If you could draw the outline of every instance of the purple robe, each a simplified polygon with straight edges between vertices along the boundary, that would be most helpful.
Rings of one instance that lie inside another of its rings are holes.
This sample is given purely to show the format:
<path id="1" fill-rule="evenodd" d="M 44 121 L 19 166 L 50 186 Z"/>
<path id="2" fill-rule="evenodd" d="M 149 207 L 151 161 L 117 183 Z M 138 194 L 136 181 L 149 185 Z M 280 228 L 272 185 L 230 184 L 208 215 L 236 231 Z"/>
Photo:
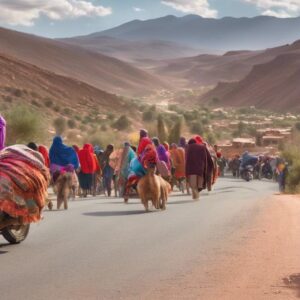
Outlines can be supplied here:
<path id="1" fill-rule="evenodd" d="M 0 117 L 0 150 L 1 150 L 5 147 L 6 135 L 6 123 L 5 119 L 1 116 Z"/>

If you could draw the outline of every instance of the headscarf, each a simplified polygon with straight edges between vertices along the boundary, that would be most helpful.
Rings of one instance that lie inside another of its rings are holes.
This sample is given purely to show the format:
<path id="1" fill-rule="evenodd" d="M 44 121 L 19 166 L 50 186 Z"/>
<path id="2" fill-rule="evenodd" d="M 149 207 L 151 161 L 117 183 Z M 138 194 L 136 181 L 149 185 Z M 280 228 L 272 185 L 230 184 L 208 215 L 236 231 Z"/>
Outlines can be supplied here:
<path id="1" fill-rule="evenodd" d="M 38 148 L 38 150 L 42 155 L 44 159 L 45 163 L 45 164 L 49 169 L 50 167 L 50 162 L 48 150 L 45 146 L 41 145 Z"/>
<path id="2" fill-rule="evenodd" d="M 79 166 L 79 161 L 76 153 L 72 146 L 70 147 L 63 144 L 63 139 L 59 136 L 55 136 L 57 137 L 54 137 L 52 145 L 50 149 L 49 155 L 51 164 L 55 164 L 61 166 L 67 166 L 68 164 L 72 164 L 76 170 Z"/>
<path id="3" fill-rule="evenodd" d="M 200 144 L 204 144 L 204 141 L 202 137 L 198 135 L 197 135 L 193 137 L 195 138 L 193 139 L 197 142 L 195 143 L 202 145 Z"/>
<path id="4" fill-rule="evenodd" d="M 141 159 L 142 166 L 146 169 L 151 168 L 156 165 L 158 158 L 158 154 L 156 150 L 154 145 L 152 144 L 148 144 L 143 152 Z"/>
<path id="5" fill-rule="evenodd" d="M 197 144 L 196 140 L 193 138 L 188 141 L 188 145 Z"/>
<path id="6" fill-rule="evenodd" d="M 158 145 L 160 146 L 156 147 L 157 155 L 158 153 L 158 158 L 160 161 L 164 161 L 167 165 L 168 167 L 170 163 L 170 162 L 168 154 L 164 146 L 162 145 Z"/>
<path id="7" fill-rule="evenodd" d="M 38 151 L 38 147 L 36 143 L 32 142 L 31 142 L 27 144 L 27 147 L 35 151 Z"/>
<path id="8" fill-rule="evenodd" d="M 6 135 L 6 122 L 4 118 L 0 115 L 0 150 L 1 150 L 5 147 Z"/>
<path id="9" fill-rule="evenodd" d="M 81 168 L 81 172 L 85 174 L 92 174 L 96 172 L 96 168 L 97 168 L 95 161 L 93 149 L 93 146 L 90 144 L 85 144 L 83 148 L 78 153 L 78 155 L 80 163 Z"/>
<path id="10" fill-rule="evenodd" d="M 159 138 L 155 137 L 151 139 L 153 140 L 152 141 L 157 148 L 160 144 Z"/>
<path id="11" fill-rule="evenodd" d="M 145 137 L 141 139 L 138 147 L 137 154 L 139 157 L 142 154 L 146 147 L 148 145 L 152 144 L 152 142 L 150 138 L 146 137 Z"/>
<path id="12" fill-rule="evenodd" d="M 179 143 L 179 147 L 186 148 L 187 144 L 186 142 L 186 138 L 184 137 L 180 137 Z"/>
<path id="13" fill-rule="evenodd" d="M 140 132 L 140 140 L 143 138 L 148 137 L 148 131 L 145 129 L 141 129 Z"/>
<path id="14" fill-rule="evenodd" d="M 163 145 L 165 147 L 166 151 L 169 151 L 170 149 L 169 143 L 168 142 L 164 142 Z"/>

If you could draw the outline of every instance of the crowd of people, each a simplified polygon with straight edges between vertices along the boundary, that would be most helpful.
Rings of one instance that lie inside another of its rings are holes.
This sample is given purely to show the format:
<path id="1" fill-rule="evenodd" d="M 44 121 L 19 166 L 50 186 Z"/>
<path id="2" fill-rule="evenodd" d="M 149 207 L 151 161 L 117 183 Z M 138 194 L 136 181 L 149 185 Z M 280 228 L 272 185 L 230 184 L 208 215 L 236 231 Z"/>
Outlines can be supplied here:
<path id="1" fill-rule="evenodd" d="M 199 199 L 200 192 L 206 188 L 209 192 L 219 176 L 224 176 L 226 168 L 230 169 L 234 177 L 243 177 L 243 171 L 246 165 L 252 164 L 257 172 L 258 180 L 262 175 L 275 177 L 274 166 L 276 168 L 281 191 L 284 191 L 287 169 L 284 164 L 264 157 L 251 156 L 247 151 L 241 157 L 237 156 L 230 160 L 226 159 L 219 150 L 217 146 L 212 146 L 205 142 L 201 136 L 197 135 L 187 141 L 185 137 L 181 137 L 179 141 L 170 145 L 165 141 L 161 141 L 156 137 L 150 137 L 146 129 L 141 129 L 139 133 L 139 140 L 137 145 L 132 145 L 128 142 L 124 143 L 122 147 L 117 150 L 113 144 L 108 144 L 104 150 L 98 145 L 85 144 L 82 148 L 76 145 L 71 146 L 65 145 L 61 136 L 55 136 L 49 150 L 43 145 L 38 145 L 33 142 L 27 144 L 28 149 L 40 153 L 46 167 L 51 175 L 51 182 L 53 186 L 60 185 L 59 189 L 69 189 L 68 197 L 86 197 L 90 195 L 95 196 L 103 193 L 109 198 L 114 190 L 114 196 L 123 197 L 126 204 L 132 193 L 136 192 L 136 188 L 140 179 L 147 174 L 147 169 L 155 167 L 156 173 L 171 185 L 172 189 L 177 186 L 180 191 L 192 194 L 193 199 Z M 0 123 L 1 128 L 0 137 L 0 147 L 4 149 L 5 139 L 5 121 L 1 116 Z M 67 210 L 67 200 L 64 200 L 64 206 Z M 58 209 L 62 202 L 58 200 Z M 52 209 L 51 201 L 48 208 Z"/>
<path id="2" fill-rule="evenodd" d="M 231 172 L 232 176 L 236 178 L 240 178 L 244 179 L 244 174 L 246 170 L 250 168 L 252 174 L 252 178 L 257 180 L 266 179 L 272 180 L 279 183 L 279 191 L 284 192 L 286 188 L 286 184 L 288 172 L 288 165 L 284 159 L 278 156 L 262 155 L 255 155 L 251 154 L 246 150 L 241 156 L 237 154 L 233 157 L 231 159 L 227 159 L 221 155 L 218 159 L 218 163 L 220 170 L 221 177 L 225 175 L 225 170 Z"/>
<path id="3" fill-rule="evenodd" d="M 90 194 L 94 196 L 103 193 L 110 198 L 114 190 L 114 196 L 123 197 L 125 202 L 129 200 L 131 193 L 135 193 L 137 184 L 142 177 L 147 173 L 147 169 L 151 167 L 155 167 L 157 172 L 162 178 L 170 183 L 173 190 L 176 185 L 182 192 L 186 191 L 192 194 L 193 199 L 199 199 L 199 193 L 206 188 L 210 191 L 218 176 L 217 155 L 214 148 L 205 142 L 201 136 L 195 136 L 187 141 L 184 137 L 180 138 L 178 144 L 174 143 L 170 145 L 166 142 L 162 142 L 156 137 L 149 137 L 147 130 L 141 129 L 139 133 L 139 144 L 135 146 L 126 141 L 119 150 L 110 143 L 104 150 L 98 145 L 86 144 L 81 148 L 76 145 L 68 146 L 64 144 L 62 137 L 56 135 L 48 152 L 45 146 L 30 142 L 27 146 L 33 150 L 40 152 L 44 158 L 46 166 L 50 169 L 53 187 L 61 175 L 68 174 L 70 186 L 73 197 L 79 196 L 86 197 Z"/>

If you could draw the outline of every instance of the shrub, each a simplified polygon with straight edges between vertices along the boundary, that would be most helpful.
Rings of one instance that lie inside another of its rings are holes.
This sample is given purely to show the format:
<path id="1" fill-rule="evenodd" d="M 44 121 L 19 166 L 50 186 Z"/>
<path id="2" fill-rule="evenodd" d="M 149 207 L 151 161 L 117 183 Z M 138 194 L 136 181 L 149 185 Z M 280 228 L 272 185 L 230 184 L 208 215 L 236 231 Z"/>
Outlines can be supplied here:
<path id="1" fill-rule="evenodd" d="M 47 98 L 45 101 L 45 106 L 49 108 L 52 107 L 54 103 L 53 102 L 50 98 Z"/>
<path id="2" fill-rule="evenodd" d="M 300 122 L 298 122 L 295 124 L 295 128 L 299 131 L 300 131 Z"/>
<path id="3" fill-rule="evenodd" d="M 64 118 L 60 117 L 59 117 L 54 120 L 53 125 L 56 131 L 56 134 L 60 135 L 64 133 L 63 132 L 66 130 L 67 123 L 66 125 L 66 120 Z"/>
<path id="4" fill-rule="evenodd" d="M 46 135 L 46 125 L 44 119 L 38 114 L 27 107 L 22 105 L 20 106 L 14 107 L 6 114 L 7 124 L 7 144 L 9 145 L 19 143 L 23 143 L 27 144 L 30 141 L 43 141 Z"/>
<path id="5" fill-rule="evenodd" d="M 143 112 L 143 113 L 142 117 L 143 121 L 148 122 L 154 121 L 156 116 L 156 112 L 149 109 L 147 111 Z"/>
<path id="6" fill-rule="evenodd" d="M 68 116 L 70 116 L 72 114 L 72 110 L 68 108 L 64 108 L 63 111 L 64 114 Z"/>
<path id="7" fill-rule="evenodd" d="M 111 121 L 115 120 L 115 115 L 112 113 L 108 113 L 107 115 L 107 119 Z"/>
<path id="8" fill-rule="evenodd" d="M 102 132 L 103 131 L 106 131 L 107 129 L 107 128 L 106 124 L 102 124 L 100 128 Z"/>
<path id="9" fill-rule="evenodd" d="M 76 121 L 71 119 L 70 118 L 67 122 L 68 127 L 72 129 L 76 128 Z"/>
<path id="10" fill-rule="evenodd" d="M 189 126 L 191 133 L 196 134 L 201 134 L 199 135 L 203 134 L 203 130 L 204 131 L 202 123 L 199 121 L 193 121 L 195 122 L 191 122 L 189 125 Z"/>
<path id="11" fill-rule="evenodd" d="M 12 103 L 13 100 L 11 96 L 4 96 L 3 98 L 5 102 L 10 103 Z"/>
<path id="12" fill-rule="evenodd" d="M 41 106 L 40 103 L 35 100 L 33 100 L 32 99 L 31 104 L 37 107 L 40 107 Z"/>
<path id="13" fill-rule="evenodd" d="M 205 139 L 208 143 L 212 145 L 216 143 L 216 137 L 212 132 L 208 132 L 205 136 Z"/>
<path id="14" fill-rule="evenodd" d="M 21 89 L 16 89 L 18 88 L 14 89 L 14 90 L 13 94 L 17 97 L 21 97 L 23 94 Z"/>
<path id="15" fill-rule="evenodd" d="M 56 112 L 60 112 L 60 106 L 57 105 L 53 107 L 53 110 Z"/>
<path id="16" fill-rule="evenodd" d="M 128 119 L 126 115 L 121 115 L 123 116 L 120 116 L 118 120 L 111 126 L 114 128 L 120 130 L 124 130 L 128 129 L 128 128 L 131 124 L 130 120 Z"/>
<path id="17" fill-rule="evenodd" d="M 299 148 L 295 146 L 289 146 L 288 149 L 287 149 L 282 152 L 282 156 L 288 164 L 289 168 L 289 172 L 288 173 L 286 186 L 287 188 L 287 192 L 292 193 L 299 193 L 300 191 L 300 157 Z"/>

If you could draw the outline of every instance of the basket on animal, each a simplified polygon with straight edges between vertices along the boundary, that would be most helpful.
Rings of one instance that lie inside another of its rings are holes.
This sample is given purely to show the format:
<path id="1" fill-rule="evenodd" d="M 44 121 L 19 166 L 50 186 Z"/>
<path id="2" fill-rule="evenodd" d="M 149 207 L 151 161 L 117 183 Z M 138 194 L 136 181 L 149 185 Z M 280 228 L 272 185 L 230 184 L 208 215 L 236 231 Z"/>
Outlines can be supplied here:
<path id="1" fill-rule="evenodd" d="M 50 177 L 48 169 L 45 165 L 44 160 L 41 154 L 22 145 L 17 145 L 5 148 L 0 153 L 0 211 L 4 212 L 14 218 L 21 218 L 24 223 L 36 222 L 40 220 L 42 210 L 45 205 L 45 201 L 47 194 L 48 185 L 50 181 Z"/>

